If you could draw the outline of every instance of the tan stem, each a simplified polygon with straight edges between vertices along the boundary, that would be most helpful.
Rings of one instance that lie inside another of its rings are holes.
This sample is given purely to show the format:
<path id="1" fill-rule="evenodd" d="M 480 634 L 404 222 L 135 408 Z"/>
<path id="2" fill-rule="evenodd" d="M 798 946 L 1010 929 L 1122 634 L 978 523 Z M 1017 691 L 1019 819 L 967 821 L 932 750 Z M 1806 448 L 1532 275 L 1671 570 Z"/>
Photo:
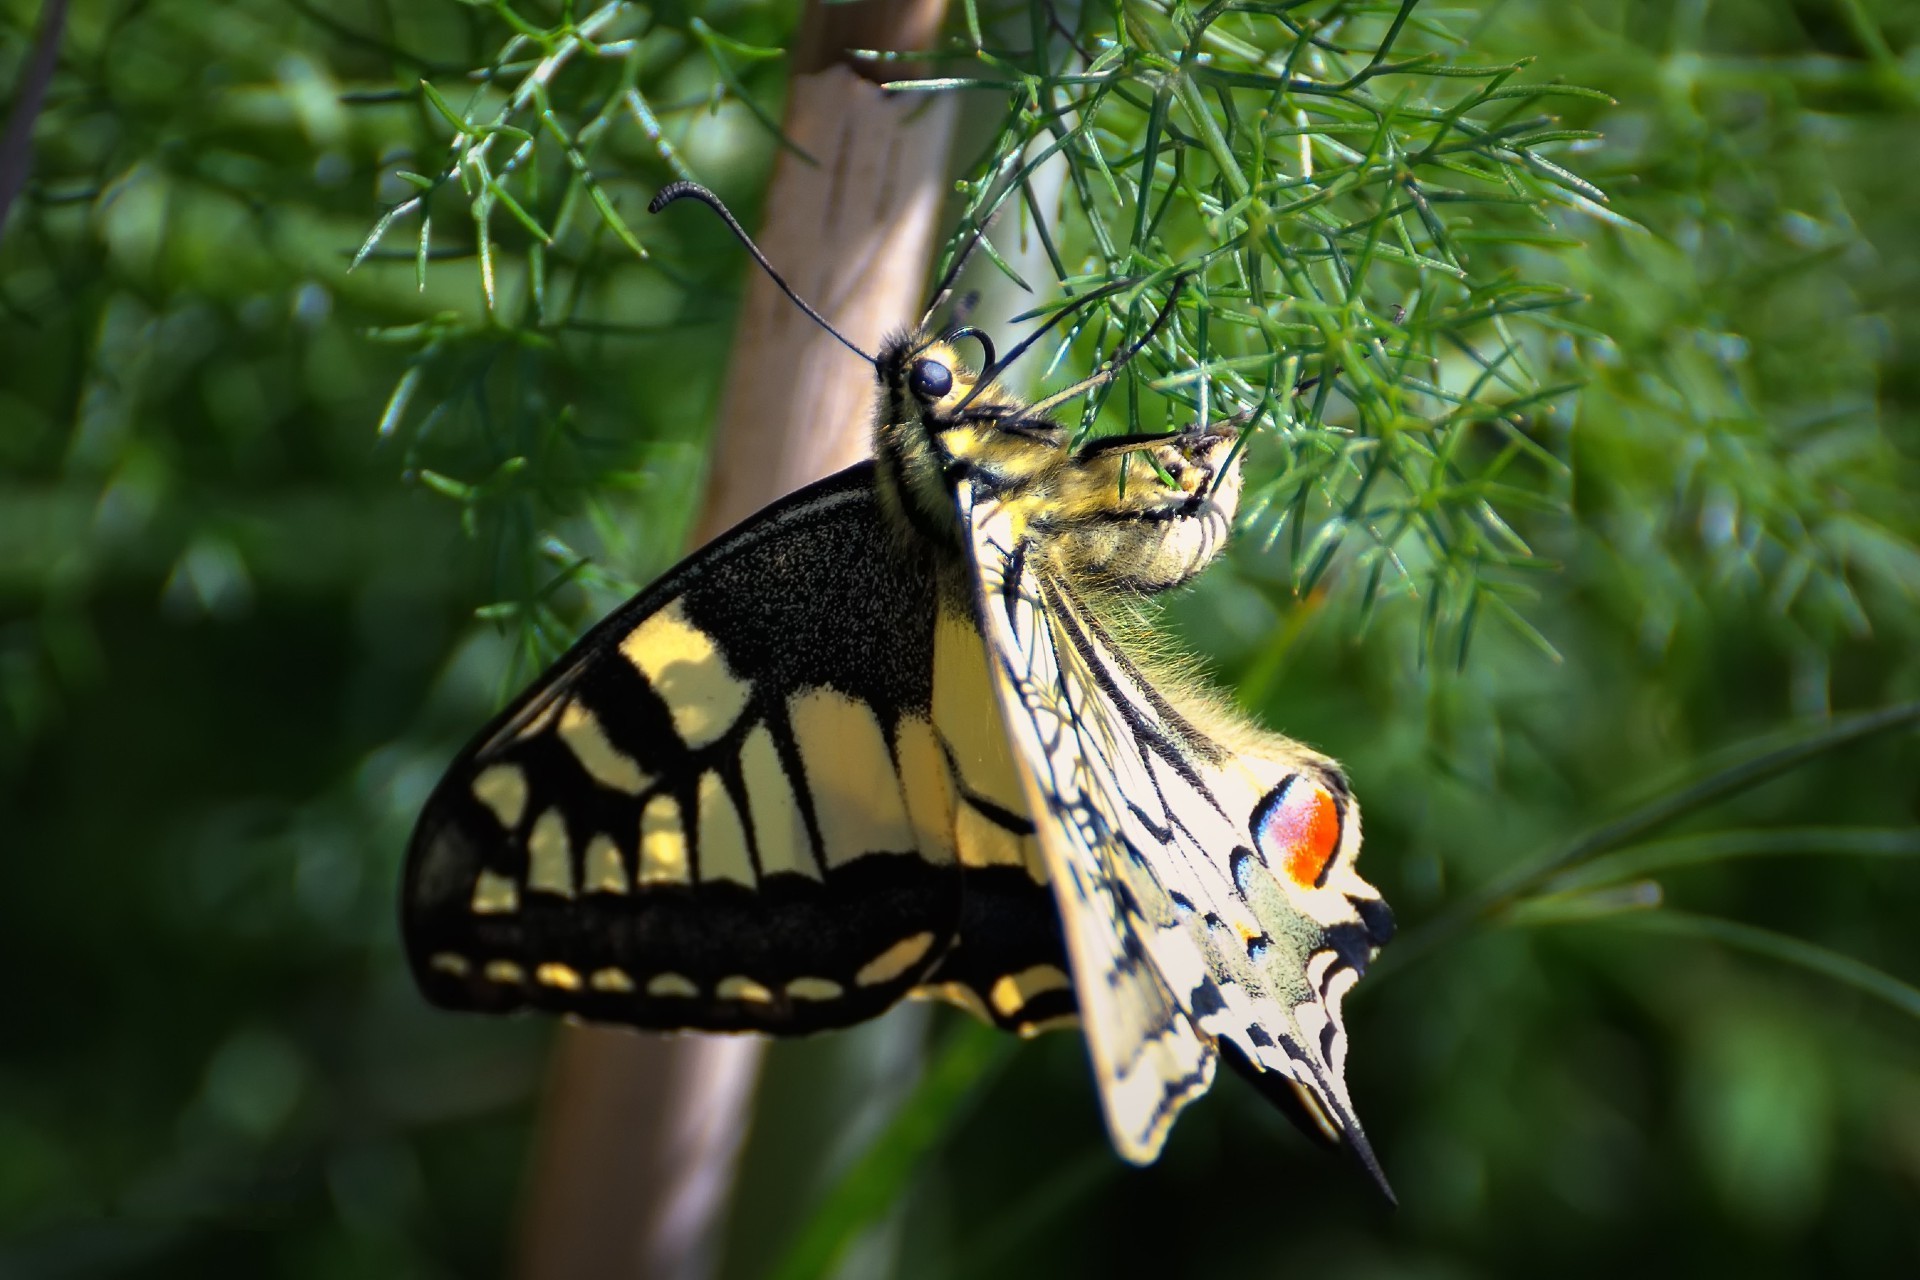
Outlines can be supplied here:
<path id="1" fill-rule="evenodd" d="M 724 1217 L 764 1042 L 748 1037 L 646 1037 L 597 1028 L 563 1027 L 550 1066 L 523 1225 L 518 1272 L 538 1280 L 640 1276 L 653 1280 L 704 1280 L 716 1270 L 718 1228 Z M 797 47 L 784 131 L 818 166 L 782 151 L 775 168 L 757 241 L 801 295 L 855 343 L 872 352 L 888 331 L 917 320 L 935 242 L 956 112 L 952 99 L 887 94 L 848 67 L 845 48 L 912 49 L 931 46 L 944 0 L 878 0 L 826 6 L 811 0 Z M 703 543 L 782 495 L 869 454 L 874 371 L 808 320 L 757 272 L 750 276 L 715 434 L 712 467 L 694 543 Z"/>
<path id="2" fill-rule="evenodd" d="M 955 112 L 952 98 L 890 97 L 843 66 L 795 78 L 788 111 L 788 133 L 822 162 L 817 169 L 786 153 L 778 163 L 760 243 L 796 290 L 856 345 L 871 353 L 888 332 L 918 319 L 944 191 L 945 161 Z M 869 455 L 874 384 L 873 371 L 790 303 L 767 278 L 756 275 L 749 285 L 722 406 L 699 538 L 705 540 L 748 516 L 773 498 Z"/>

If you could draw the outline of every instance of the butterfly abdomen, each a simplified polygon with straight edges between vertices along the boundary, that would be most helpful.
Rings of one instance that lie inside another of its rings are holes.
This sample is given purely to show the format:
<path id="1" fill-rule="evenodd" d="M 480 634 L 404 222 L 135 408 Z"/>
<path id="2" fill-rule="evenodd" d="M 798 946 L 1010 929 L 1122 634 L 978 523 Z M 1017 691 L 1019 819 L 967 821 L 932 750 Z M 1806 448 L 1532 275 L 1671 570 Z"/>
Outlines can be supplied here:
<path id="1" fill-rule="evenodd" d="M 1151 596 L 1190 581 L 1218 555 L 1229 538 L 1241 487 L 1234 428 L 1218 428 L 1170 436 L 1096 438 L 1050 484 L 1047 503 L 1033 523 L 1033 535 L 1055 562 L 1060 576 L 1088 590 Z"/>

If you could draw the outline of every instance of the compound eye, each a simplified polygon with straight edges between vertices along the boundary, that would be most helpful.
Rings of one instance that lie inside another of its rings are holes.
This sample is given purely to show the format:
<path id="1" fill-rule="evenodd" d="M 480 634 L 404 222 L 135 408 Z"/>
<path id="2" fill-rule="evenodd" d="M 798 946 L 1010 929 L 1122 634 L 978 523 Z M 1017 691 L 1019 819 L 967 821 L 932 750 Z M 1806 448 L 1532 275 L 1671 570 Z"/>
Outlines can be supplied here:
<path id="1" fill-rule="evenodd" d="M 909 373 L 909 388 L 914 395 L 924 401 L 937 400 L 949 393 L 953 384 L 952 372 L 944 365 L 931 359 L 922 359 L 915 362 Z"/>

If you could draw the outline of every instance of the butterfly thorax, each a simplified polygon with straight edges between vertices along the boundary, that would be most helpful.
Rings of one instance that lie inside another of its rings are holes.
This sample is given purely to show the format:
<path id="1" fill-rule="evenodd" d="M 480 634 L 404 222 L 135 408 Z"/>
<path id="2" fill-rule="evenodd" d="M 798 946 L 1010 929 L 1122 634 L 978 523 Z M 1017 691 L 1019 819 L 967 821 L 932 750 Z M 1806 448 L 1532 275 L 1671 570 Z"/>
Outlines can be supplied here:
<path id="1" fill-rule="evenodd" d="M 964 483 L 976 500 L 990 500 L 1001 506 L 1034 553 L 1049 560 L 1064 577 L 1092 589 L 1152 594 L 1179 585 L 1200 572 L 1224 546 L 1239 498 L 1238 433 L 1232 426 L 1164 435 L 1104 437 L 1071 449 L 1067 429 L 972 369 L 945 337 L 913 332 L 887 342 L 876 363 L 882 394 L 874 436 L 882 499 L 902 529 L 932 547 L 959 555 L 963 525 L 955 494 Z"/>

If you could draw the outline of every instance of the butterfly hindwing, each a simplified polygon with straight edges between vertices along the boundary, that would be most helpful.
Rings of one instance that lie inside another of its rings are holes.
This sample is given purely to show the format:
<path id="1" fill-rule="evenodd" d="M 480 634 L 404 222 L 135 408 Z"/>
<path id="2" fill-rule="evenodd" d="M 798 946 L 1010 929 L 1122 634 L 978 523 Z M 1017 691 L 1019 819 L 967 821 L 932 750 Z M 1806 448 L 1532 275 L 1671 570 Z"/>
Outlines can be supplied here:
<path id="1" fill-rule="evenodd" d="M 1261 734 L 1195 699 L 1179 706 L 1139 670 L 1067 578 L 1039 551 L 1017 504 L 962 493 L 981 587 L 981 615 L 1061 910 L 1110 1127 L 1121 1153 L 1142 1163 L 1156 1154 L 1178 1110 L 1207 1086 L 1223 1039 L 1238 1062 L 1288 1081 L 1310 1117 L 1365 1149 L 1342 1079 L 1345 1045 L 1338 1003 L 1389 927 L 1383 904 L 1352 868 L 1359 840 L 1357 811 L 1332 763 L 1277 736 Z"/>
<path id="2" fill-rule="evenodd" d="M 1010 531 L 1005 509 L 986 502 L 973 509 L 973 545 L 982 587 L 980 611 L 986 640 L 1047 863 L 1074 975 L 1075 989 L 1110 1131 L 1122 1156 L 1141 1164 L 1155 1157 L 1179 1109 L 1209 1088 L 1218 1058 L 1212 1045 L 1202 1037 L 1141 942 L 1148 925 L 1139 915 L 1140 906 L 1113 871 L 1121 826 L 1110 788 L 1089 775 L 1098 766 L 1082 755 L 1080 710 L 1072 705 L 1041 599 L 1025 589 L 1023 542 Z"/>
<path id="3" fill-rule="evenodd" d="M 918 994 L 948 1000 L 1007 1030 L 1028 1035 L 1071 1022 L 1076 1005 L 1058 915 L 992 678 L 985 645 L 965 588 L 958 584 L 944 602 L 935 631 L 932 718 L 952 787 L 952 848 L 962 868 L 961 913 L 954 941 Z"/>
<path id="4" fill-rule="evenodd" d="M 796 1032 L 845 1025 L 875 1014 L 922 980 L 950 950 L 962 908 L 943 749 L 931 726 L 935 583 L 927 567 L 895 551 L 878 510 L 871 465 L 862 464 L 780 502 L 695 556 L 592 631 L 458 759 L 424 811 L 410 850 L 404 895 L 405 939 L 422 989 L 444 1006 L 497 1010 L 528 1005 L 645 1027 Z"/>

